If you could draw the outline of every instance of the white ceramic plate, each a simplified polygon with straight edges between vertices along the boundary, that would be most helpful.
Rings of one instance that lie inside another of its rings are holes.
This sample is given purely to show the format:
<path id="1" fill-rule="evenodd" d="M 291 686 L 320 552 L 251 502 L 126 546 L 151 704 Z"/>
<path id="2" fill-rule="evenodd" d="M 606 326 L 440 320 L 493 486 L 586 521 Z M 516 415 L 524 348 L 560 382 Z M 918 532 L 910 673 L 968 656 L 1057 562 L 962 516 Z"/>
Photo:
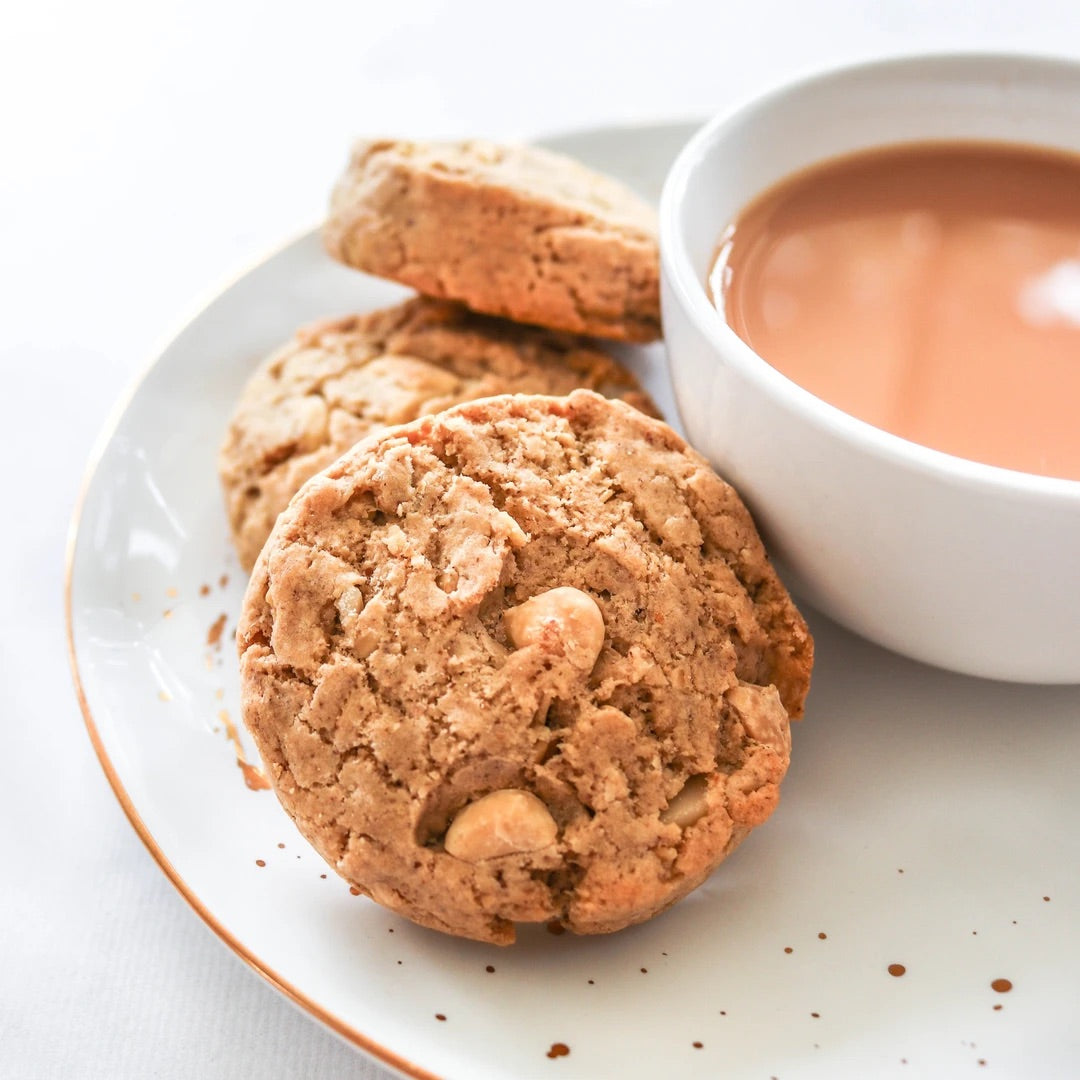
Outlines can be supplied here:
<path id="1" fill-rule="evenodd" d="M 510 949 L 481 946 L 414 927 L 348 891 L 301 838 L 269 792 L 246 787 L 223 722 L 239 716 L 232 637 L 244 584 L 230 549 L 215 474 L 216 449 L 240 386 L 259 359 L 305 320 L 379 306 L 402 291 L 333 265 L 309 234 L 281 250 L 222 293 L 163 351 L 108 432 L 86 487 L 69 564 L 69 643 L 91 739 L 129 817 L 171 880 L 230 948 L 332 1029 L 406 1075 L 461 1077 L 846 1077 L 936 1075 L 1055 1076 L 1075 1075 L 1079 1060 L 1080 942 L 1076 921 L 1080 884 L 1080 688 L 1022 688 L 951 676 L 896 658 L 814 618 L 819 658 L 806 720 L 795 731 L 795 757 L 779 811 L 696 894 L 649 924 L 605 938 L 581 939 L 530 927 Z M 621 176 L 653 197 L 689 127 L 608 129 L 551 140 L 551 144 Z M 660 347 L 627 353 L 661 406 L 672 406 Z"/>

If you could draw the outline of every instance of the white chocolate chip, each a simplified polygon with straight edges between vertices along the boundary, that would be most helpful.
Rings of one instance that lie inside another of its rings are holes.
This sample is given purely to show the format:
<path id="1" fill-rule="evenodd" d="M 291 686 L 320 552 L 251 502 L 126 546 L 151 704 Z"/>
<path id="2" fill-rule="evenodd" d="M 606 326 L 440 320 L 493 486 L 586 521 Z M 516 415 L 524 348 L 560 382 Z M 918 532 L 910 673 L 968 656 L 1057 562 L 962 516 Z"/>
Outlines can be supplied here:
<path id="1" fill-rule="evenodd" d="M 451 855 L 466 862 L 475 862 L 504 855 L 534 851 L 554 843 L 558 833 L 558 827 L 546 805 L 535 795 L 519 789 L 505 789 L 495 791 L 465 806 L 454 818 L 444 838 L 444 848 Z"/>
<path id="2" fill-rule="evenodd" d="M 605 633 L 603 616 L 595 600 L 587 594 L 573 587 L 558 587 L 537 595 L 504 613 L 504 621 L 510 641 L 518 648 L 534 645 L 561 652 L 572 665 L 587 671 L 592 669 L 603 645 Z"/>
<path id="3" fill-rule="evenodd" d="M 704 816 L 707 810 L 706 796 L 707 788 L 707 775 L 699 774 L 690 777 L 679 792 L 669 801 L 668 806 L 660 813 L 660 819 L 665 823 L 674 823 L 682 828 L 686 828 Z"/>
<path id="4" fill-rule="evenodd" d="M 769 745 L 782 752 L 790 754 L 790 728 L 788 715 L 774 686 L 762 687 L 749 684 L 741 684 L 726 691 L 725 699 L 742 724 L 747 736 L 762 744 Z"/>

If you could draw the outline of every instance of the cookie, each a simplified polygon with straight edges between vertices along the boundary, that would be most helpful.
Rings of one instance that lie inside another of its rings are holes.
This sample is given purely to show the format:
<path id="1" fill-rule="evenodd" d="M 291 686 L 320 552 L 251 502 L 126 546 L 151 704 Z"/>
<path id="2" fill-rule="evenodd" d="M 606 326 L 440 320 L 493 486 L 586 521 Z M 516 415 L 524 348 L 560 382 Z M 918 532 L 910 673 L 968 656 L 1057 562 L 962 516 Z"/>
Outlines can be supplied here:
<path id="1" fill-rule="evenodd" d="M 453 144 L 423 144 L 400 141 L 370 141 L 356 145 L 348 168 L 333 193 L 323 239 L 330 254 L 350 266 L 408 285 L 428 295 L 459 300 L 474 310 L 571 332 L 630 341 L 650 341 L 660 335 L 658 251 L 655 210 L 626 187 L 564 156 L 536 148 L 497 146 L 480 140 Z"/>
<path id="2" fill-rule="evenodd" d="M 277 517 L 301 484 L 362 438 L 384 426 L 402 423 L 462 402 L 505 393 L 565 394 L 580 386 L 625 399 L 638 408 L 655 413 L 655 407 L 628 371 L 586 341 L 471 313 L 461 305 L 418 298 L 397 307 L 308 326 L 272 356 L 249 381 L 236 408 L 219 455 L 219 470 L 233 539 L 243 568 L 250 570 Z"/>
<path id="3" fill-rule="evenodd" d="M 605 933 L 647 919 L 695 888 L 775 806 L 790 754 L 789 717 L 801 716 L 812 663 L 812 640 L 766 556 L 748 513 L 736 494 L 673 430 L 620 402 L 581 390 L 565 398 L 506 396 L 471 403 L 370 437 L 306 484 L 279 520 L 251 578 L 239 627 L 243 712 L 283 806 L 329 863 L 360 891 L 418 924 L 502 945 L 514 940 L 514 923 L 558 920 L 577 933 Z"/>

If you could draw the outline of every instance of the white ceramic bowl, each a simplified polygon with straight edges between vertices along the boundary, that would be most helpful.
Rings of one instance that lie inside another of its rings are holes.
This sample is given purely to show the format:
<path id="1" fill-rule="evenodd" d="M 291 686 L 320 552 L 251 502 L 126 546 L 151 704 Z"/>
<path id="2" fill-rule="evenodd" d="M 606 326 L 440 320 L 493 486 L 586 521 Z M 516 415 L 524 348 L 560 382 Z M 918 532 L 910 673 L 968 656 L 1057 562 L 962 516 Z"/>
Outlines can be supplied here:
<path id="1" fill-rule="evenodd" d="M 811 395 L 764 362 L 727 325 L 706 296 L 706 275 L 722 230 L 753 196 L 795 170 L 845 152 L 904 141 L 946 138 L 972 138 L 1043 144 L 1080 152 L 1080 64 L 1034 57 L 951 55 L 886 60 L 829 72 L 780 88 L 706 124 L 681 151 L 668 176 L 660 208 L 663 322 L 676 398 L 688 437 L 738 489 L 752 510 L 785 580 L 797 595 L 864 637 L 911 657 L 963 673 L 1021 682 L 1080 682 L 1080 482 L 1040 477 L 972 462 L 920 446 L 862 422 Z"/>

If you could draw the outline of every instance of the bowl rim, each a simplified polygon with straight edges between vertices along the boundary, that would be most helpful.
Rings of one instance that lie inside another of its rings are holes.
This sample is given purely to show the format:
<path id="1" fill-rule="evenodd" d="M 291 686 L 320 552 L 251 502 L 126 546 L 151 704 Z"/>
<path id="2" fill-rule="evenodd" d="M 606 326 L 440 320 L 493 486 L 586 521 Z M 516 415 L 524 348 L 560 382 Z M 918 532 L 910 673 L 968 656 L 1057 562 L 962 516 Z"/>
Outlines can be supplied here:
<path id="1" fill-rule="evenodd" d="M 819 86 L 892 74 L 925 72 L 943 76 L 987 70 L 1000 79 L 1002 65 L 1020 66 L 1022 74 L 1062 75 L 1073 80 L 1080 94 L 1080 60 L 1058 55 L 1021 52 L 971 50 L 904 54 L 825 67 L 781 82 L 741 100 L 706 121 L 688 140 L 669 169 L 662 191 L 659 208 L 661 272 L 699 333 L 716 347 L 743 376 L 806 422 L 861 451 L 913 472 L 984 492 L 1074 504 L 1080 509 L 1080 479 L 1044 476 L 970 460 L 908 440 L 864 421 L 821 399 L 771 366 L 737 335 L 708 299 L 704 282 L 694 270 L 680 220 L 683 203 L 693 177 L 727 127 L 753 111 L 773 106 Z"/>

